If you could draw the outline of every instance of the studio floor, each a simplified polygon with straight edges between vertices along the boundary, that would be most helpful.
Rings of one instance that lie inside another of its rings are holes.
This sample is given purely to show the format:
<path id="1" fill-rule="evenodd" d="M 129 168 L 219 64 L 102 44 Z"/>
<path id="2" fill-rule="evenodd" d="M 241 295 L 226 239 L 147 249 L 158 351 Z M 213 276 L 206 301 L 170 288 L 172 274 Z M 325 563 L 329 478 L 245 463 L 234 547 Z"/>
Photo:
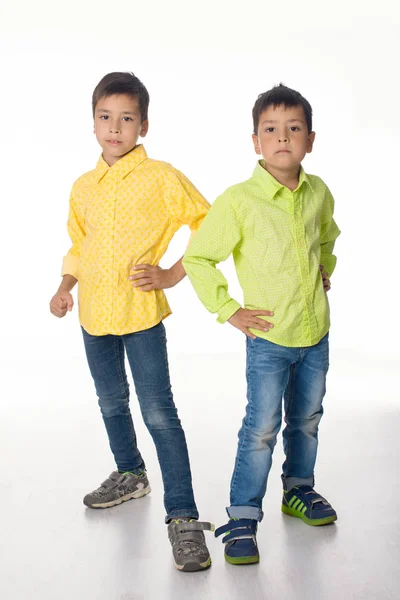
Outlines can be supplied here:
<path id="1" fill-rule="evenodd" d="M 79 357 L 72 357 L 67 365 L 53 358 L 44 370 L 32 359 L 22 373 L 18 364 L 10 359 L 6 374 L 15 384 L 8 389 L 1 406 L 0 452 L 3 459 L 1 483 L 0 599 L 7 600 L 173 600 L 186 599 L 239 600 L 397 600 L 400 596 L 400 517 L 399 502 L 400 406 L 397 364 L 336 351 L 332 359 L 324 415 L 320 429 L 320 447 L 316 473 L 316 489 L 331 500 L 340 517 L 335 525 L 315 529 L 280 513 L 280 466 L 283 461 L 280 438 L 277 446 L 264 505 L 265 517 L 259 528 L 260 565 L 237 567 L 224 563 L 222 542 L 206 534 L 213 562 L 211 569 L 201 573 L 180 573 L 174 569 L 164 518 L 160 472 L 151 438 L 142 424 L 135 396 L 131 402 L 140 448 L 146 459 L 152 494 L 109 510 L 91 510 L 84 507 L 82 497 L 107 477 L 114 467 L 86 365 Z M 236 435 L 244 412 L 245 396 L 243 357 L 236 354 L 197 356 L 178 355 L 170 357 L 173 390 L 189 444 L 196 498 L 201 518 L 219 525 L 225 522 L 230 478 L 236 447 Z"/>

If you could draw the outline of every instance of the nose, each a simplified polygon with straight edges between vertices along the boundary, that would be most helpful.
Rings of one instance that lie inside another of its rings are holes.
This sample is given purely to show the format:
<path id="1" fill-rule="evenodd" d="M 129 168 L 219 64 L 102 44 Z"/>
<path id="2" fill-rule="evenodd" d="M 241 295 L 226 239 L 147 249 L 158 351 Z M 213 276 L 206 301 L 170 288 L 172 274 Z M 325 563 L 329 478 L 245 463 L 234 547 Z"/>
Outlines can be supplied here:
<path id="1" fill-rule="evenodd" d="M 120 133 L 120 128 L 118 122 L 110 122 L 110 127 L 109 132 L 115 134 Z"/>
<path id="2" fill-rule="evenodd" d="M 288 142 L 288 137 L 287 133 L 282 133 L 278 135 L 279 142 Z"/>

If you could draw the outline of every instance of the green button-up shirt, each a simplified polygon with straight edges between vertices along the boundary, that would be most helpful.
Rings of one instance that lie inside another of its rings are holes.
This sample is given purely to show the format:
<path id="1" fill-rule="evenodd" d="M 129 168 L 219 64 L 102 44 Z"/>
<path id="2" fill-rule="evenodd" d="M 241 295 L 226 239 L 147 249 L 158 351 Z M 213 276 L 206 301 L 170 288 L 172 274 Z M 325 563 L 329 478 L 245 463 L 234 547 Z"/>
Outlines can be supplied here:
<path id="1" fill-rule="evenodd" d="M 242 306 L 229 295 L 227 281 L 215 264 L 227 259 L 232 252 L 239 281 L 243 291 L 245 308 L 274 311 L 274 317 L 266 317 L 275 327 L 268 332 L 250 330 L 256 335 L 277 344 L 290 347 L 304 347 L 316 344 L 328 332 L 330 324 L 328 299 L 324 290 L 319 264 L 323 265 L 330 276 L 336 264 L 336 257 L 332 254 L 335 241 L 340 232 L 333 218 L 334 200 L 328 188 L 319 177 L 305 174 L 300 168 L 299 184 L 293 192 L 281 184 L 265 169 L 261 160 L 249 180 L 229 188 L 215 201 L 185 254 L 183 265 L 200 299 L 210 312 L 218 314 L 218 321 L 223 324 Z"/>

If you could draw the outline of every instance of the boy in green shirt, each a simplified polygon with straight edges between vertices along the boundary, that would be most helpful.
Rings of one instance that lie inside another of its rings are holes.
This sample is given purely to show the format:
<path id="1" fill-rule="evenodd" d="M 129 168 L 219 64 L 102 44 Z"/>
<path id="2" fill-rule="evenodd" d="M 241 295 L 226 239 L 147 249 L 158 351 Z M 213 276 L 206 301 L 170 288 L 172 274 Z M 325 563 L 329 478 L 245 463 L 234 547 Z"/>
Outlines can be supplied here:
<path id="1" fill-rule="evenodd" d="M 299 93 L 281 84 L 259 96 L 253 109 L 255 151 L 262 156 L 249 180 L 229 188 L 216 200 L 184 256 L 183 265 L 199 297 L 208 310 L 217 314 L 220 323 L 228 321 L 247 335 L 247 410 L 239 434 L 239 442 L 230 491 L 229 523 L 216 531 L 216 536 L 225 533 L 225 559 L 234 565 L 259 562 L 256 538 L 257 525 L 263 516 L 262 508 L 273 451 L 281 424 L 283 397 L 286 427 L 283 432 L 284 451 L 282 511 L 311 525 L 322 525 L 336 521 L 337 515 L 331 505 L 313 489 L 318 440 L 318 427 L 323 411 L 322 405 L 329 362 L 329 306 L 326 294 L 330 287 L 330 280 L 337 258 L 332 254 L 335 241 L 340 232 L 333 218 L 334 202 L 329 190 L 320 178 L 305 174 L 300 161 L 312 150 L 315 134 L 312 130 L 312 110 L 308 101 Z M 244 308 L 229 295 L 227 281 L 215 265 L 232 254 L 244 296 Z"/>

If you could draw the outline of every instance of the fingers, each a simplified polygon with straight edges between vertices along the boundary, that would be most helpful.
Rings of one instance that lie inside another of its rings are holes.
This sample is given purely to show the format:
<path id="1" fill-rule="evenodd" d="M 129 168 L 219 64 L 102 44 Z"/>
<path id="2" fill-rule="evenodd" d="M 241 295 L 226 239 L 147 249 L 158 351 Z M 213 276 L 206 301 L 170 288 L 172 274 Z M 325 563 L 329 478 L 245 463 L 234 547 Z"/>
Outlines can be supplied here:
<path id="1" fill-rule="evenodd" d="M 255 339 L 257 336 L 249 329 L 265 332 L 269 332 L 272 327 L 273 329 L 273 324 L 259 317 L 273 315 L 273 311 L 241 309 L 241 308 L 228 320 L 230 323 L 244 333 L 248 338 Z"/>
<path id="2" fill-rule="evenodd" d="M 275 326 L 272 323 L 265 321 L 261 319 L 254 319 L 253 323 L 251 325 L 252 328 L 255 329 L 262 331 L 266 331 L 267 332 Z"/>
<path id="3" fill-rule="evenodd" d="M 138 289 L 142 292 L 150 292 L 153 290 L 157 289 L 156 285 L 154 282 L 148 281 L 149 282 L 139 284 L 137 283 L 136 282 L 134 286 L 132 286 Z"/>
<path id="4" fill-rule="evenodd" d="M 272 311 L 260 310 L 256 309 L 258 310 L 248 310 L 248 313 L 254 316 L 258 316 L 262 315 L 269 316 L 274 316 L 274 312 Z"/>
<path id="5" fill-rule="evenodd" d="M 256 337 L 248 328 L 245 328 L 241 330 L 245 333 L 245 335 L 251 339 L 256 339 L 257 335 Z"/>
<path id="6" fill-rule="evenodd" d="M 144 285 L 146 285 L 153 282 L 153 279 L 149 276 L 147 276 L 143 277 L 143 274 L 138 275 L 130 277 L 128 278 L 133 281 L 134 281 L 133 286 L 134 287 L 140 287 Z"/>
<path id="7" fill-rule="evenodd" d="M 52 298 L 50 302 L 50 311 L 55 317 L 61 318 L 65 316 L 68 311 L 72 311 L 74 303 L 73 300 L 72 295 L 68 293 L 62 295 L 59 293 Z"/>
<path id="8" fill-rule="evenodd" d="M 147 270 L 146 273 L 144 273 L 142 272 L 131 275 L 128 279 L 132 281 L 135 281 L 140 279 L 144 277 L 150 277 L 150 274 Z"/>
<path id="9" fill-rule="evenodd" d="M 59 318 L 61 318 L 65 316 L 67 311 L 67 306 L 62 304 L 50 303 L 50 310 L 53 315 Z"/>
<path id="10" fill-rule="evenodd" d="M 151 291 L 157 289 L 160 287 L 157 280 L 155 278 L 145 277 L 147 278 L 142 278 L 134 283 L 133 286 L 141 291 Z"/>
<path id="11" fill-rule="evenodd" d="M 156 267 L 147 263 L 146 263 L 144 264 L 135 265 L 132 270 L 148 270 Z"/>

